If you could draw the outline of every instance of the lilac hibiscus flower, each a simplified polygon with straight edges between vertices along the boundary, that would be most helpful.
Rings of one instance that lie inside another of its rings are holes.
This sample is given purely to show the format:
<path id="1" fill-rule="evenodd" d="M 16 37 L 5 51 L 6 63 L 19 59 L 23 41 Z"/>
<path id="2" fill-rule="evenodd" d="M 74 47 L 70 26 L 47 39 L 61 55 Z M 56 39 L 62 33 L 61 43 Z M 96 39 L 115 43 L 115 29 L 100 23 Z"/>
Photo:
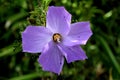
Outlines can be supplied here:
<path id="1" fill-rule="evenodd" d="M 22 42 L 23 52 L 36 53 L 41 52 L 41 54 L 39 57 L 38 61 L 41 65 L 43 70 L 53 72 L 59 74 L 60 74 L 61 71 L 64 63 L 64 56 L 68 63 L 73 62 L 77 60 L 83 60 L 87 59 L 87 57 L 85 53 L 79 45 L 85 45 L 87 41 L 92 34 L 92 32 L 90 28 L 90 23 L 88 22 L 79 22 L 71 24 L 71 14 L 66 11 L 64 7 L 56 7 L 52 6 L 48 8 L 48 10 L 46 20 L 46 27 L 40 26 L 28 26 L 22 34 Z"/>

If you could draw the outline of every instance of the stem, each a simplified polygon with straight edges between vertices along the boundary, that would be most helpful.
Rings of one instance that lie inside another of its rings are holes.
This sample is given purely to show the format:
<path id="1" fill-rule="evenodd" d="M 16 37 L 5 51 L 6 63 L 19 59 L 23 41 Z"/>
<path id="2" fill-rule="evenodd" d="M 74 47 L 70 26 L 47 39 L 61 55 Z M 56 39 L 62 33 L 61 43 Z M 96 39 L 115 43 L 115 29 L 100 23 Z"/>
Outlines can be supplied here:
<path id="1" fill-rule="evenodd" d="M 33 73 L 25 75 L 19 77 L 15 77 L 8 80 L 27 80 L 35 78 L 41 76 L 37 73 Z"/>
<path id="2" fill-rule="evenodd" d="M 35 78 L 39 77 L 50 76 L 50 74 L 45 74 L 41 72 L 42 73 L 35 72 L 37 73 L 32 73 L 25 75 L 21 75 L 23 76 L 15 77 L 8 80 L 33 80 Z"/>
<path id="3" fill-rule="evenodd" d="M 96 38 L 100 41 L 104 48 L 104 49 L 108 55 L 110 59 L 111 60 L 113 65 L 114 65 L 115 68 L 118 72 L 120 75 L 120 66 L 115 58 L 115 57 L 112 52 L 110 48 L 105 40 L 105 39 L 100 36 L 97 35 Z"/>
<path id="4" fill-rule="evenodd" d="M 8 55 L 12 55 L 17 53 L 21 50 L 14 51 L 14 49 L 13 45 L 10 45 L 10 46 L 0 49 L 0 58 Z"/>

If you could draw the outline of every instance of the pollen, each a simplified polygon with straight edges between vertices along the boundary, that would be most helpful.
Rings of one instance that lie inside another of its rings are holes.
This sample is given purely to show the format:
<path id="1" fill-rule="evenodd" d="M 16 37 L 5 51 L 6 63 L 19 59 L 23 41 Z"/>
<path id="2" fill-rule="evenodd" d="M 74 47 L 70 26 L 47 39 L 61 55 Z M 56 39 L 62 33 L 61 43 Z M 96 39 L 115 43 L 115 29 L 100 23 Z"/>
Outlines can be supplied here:
<path id="1" fill-rule="evenodd" d="M 62 38 L 62 37 L 59 33 L 55 33 L 54 35 L 53 33 L 53 41 L 57 43 L 61 42 Z"/>

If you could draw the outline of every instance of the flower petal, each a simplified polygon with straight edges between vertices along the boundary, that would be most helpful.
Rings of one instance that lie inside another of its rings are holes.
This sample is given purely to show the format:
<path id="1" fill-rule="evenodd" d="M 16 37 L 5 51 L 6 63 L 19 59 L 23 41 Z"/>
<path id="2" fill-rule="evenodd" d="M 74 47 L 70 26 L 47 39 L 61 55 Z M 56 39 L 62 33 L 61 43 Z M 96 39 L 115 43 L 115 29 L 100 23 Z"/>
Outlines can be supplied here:
<path id="1" fill-rule="evenodd" d="M 42 53 L 39 58 L 39 60 L 38 60 L 41 65 L 43 70 L 53 72 L 58 74 L 59 75 L 62 69 L 63 64 L 64 62 L 64 58 L 61 52 L 57 46 L 56 47 L 56 43 L 55 45 L 52 41 L 48 44 L 47 44 L 42 52 Z"/>
<path id="2" fill-rule="evenodd" d="M 73 46 L 66 46 L 62 44 L 59 44 L 58 48 L 59 46 L 59 48 L 63 53 L 68 63 L 73 62 L 77 60 L 83 60 L 87 59 L 87 57 L 85 53 L 79 45 Z"/>
<path id="3" fill-rule="evenodd" d="M 63 43 L 66 45 L 71 46 L 79 44 L 84 45 L 85 45 L 89 38 L 92 34 L 92 32 L 90 28 L 90 23 L 88 22 L 77 22 L 79 23 L 75 23 L 71 25 L 71 29 L 68 35 L 66 35 L 68 36 L 64 38 Z"/>
<path id="4" fill-rule="evenodd" d="M 45 44 L 46 45 L 51 39 L 52 34 L 47 28 L 43 27 L 38 26 L 40 27 L 32 26 L 28 26 L 24 32 L 22 32 L 22 42 L 23 52 L 27 52 L 34 53 L 41 52 L 41 51 Z"/>
<path id="5" fill-rule="evenodd" d="M 46 20 L 47 19 L 46 23 L 46 27 L 52 31 L 53 33 L 57 33 L 64 34 L 64 35 L 68 33 L 69 31 L 71 20 L 71 14 L 70 14 L 66 11 L 64 7 L 56 7 L 52 6 L 48 8 L 47 16 Z"/>

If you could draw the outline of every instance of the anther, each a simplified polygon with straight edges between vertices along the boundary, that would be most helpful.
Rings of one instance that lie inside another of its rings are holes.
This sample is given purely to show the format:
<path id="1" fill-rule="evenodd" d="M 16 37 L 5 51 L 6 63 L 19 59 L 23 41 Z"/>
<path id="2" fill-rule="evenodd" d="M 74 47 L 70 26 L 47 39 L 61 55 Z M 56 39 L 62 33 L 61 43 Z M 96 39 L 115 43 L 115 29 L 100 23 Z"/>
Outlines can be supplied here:
<path id="1" fill-rule="evenodd" d="M 57 43 L 61 42 L 62 38 L 62 37 L 59 33 L 55 33 L 54 35 L 53 33 L 53 41 Z"/>

